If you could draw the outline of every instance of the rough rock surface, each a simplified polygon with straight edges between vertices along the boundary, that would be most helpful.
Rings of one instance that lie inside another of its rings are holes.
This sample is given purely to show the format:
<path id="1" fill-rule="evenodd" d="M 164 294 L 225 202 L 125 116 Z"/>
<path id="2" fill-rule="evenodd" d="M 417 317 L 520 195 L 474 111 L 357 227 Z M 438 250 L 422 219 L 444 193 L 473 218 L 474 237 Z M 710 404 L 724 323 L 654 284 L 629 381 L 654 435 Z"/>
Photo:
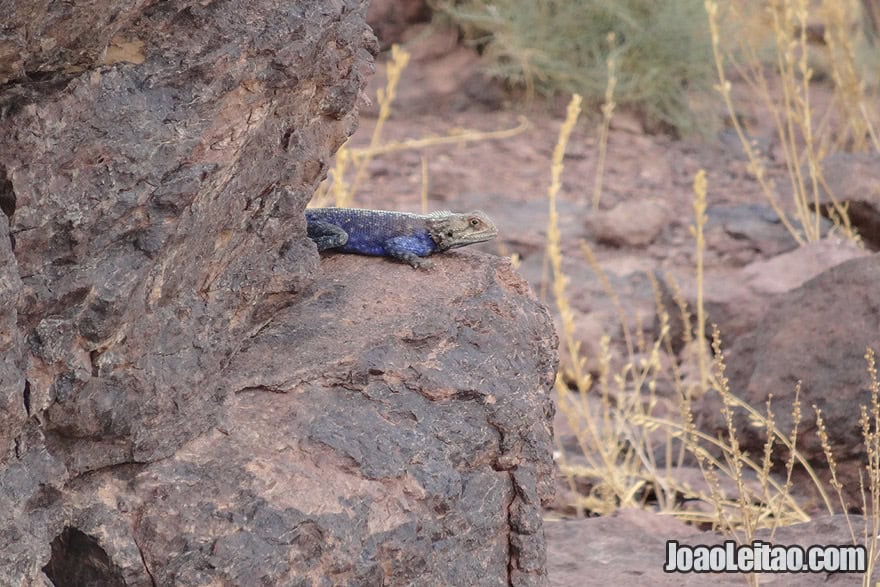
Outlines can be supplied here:
<path id="1" fill-rule="evenodd" d="M 112 546 L 111 556 L 126 584 L 195 585 L 216 577 L 233 584 L 400 585 L 421 583 L 452 585 L 529 585 L 543 582 L 545 554 L 540 505 L 551 496 L 551 397 L 545 393 L 555 372 L 554 339 L 547 336 L 549 318 L 504 260 L 486 264 L 484 256 L 450 254 L 431 275 L 379 259 L 339 255 L 323 261 L 321 275 L 297 302 L 274 315 L 232 358 L 225 371 L 231 391 L 222 424 L 185 444 L 166 460 L 83 476 L 70 488 L 77 529 Z M 94 495 L 113 497 L 95 504 Z"/>
<path id="2" fill-rule="evenodd" d="M 839 466 L 838 475 L 851 496 L 858 494 L 858 475 L 865 452 L 859 419 L 859 406 L 870 402 L 869 381 L 865 356 L 867 346 L 880 353 L 880 305 L 875 294 L 880 288 L 880 258 L 876 254 L 854 259 L 833 267 L 795 289 L 776 298 L 753 331 L 739 338 L 725 353 L 731 390 L 753 406 L 764 407 L 768 395 L 772 392 L 776 425 L 786 433 L 792 429 L 791 408 L 797 382 L 802 381 L 801 399 L 803 416 L 798 435 L 799 446 L 820 471 L 828 470 L 817 432 L 813 404 L 822 410 L 832 448 Z M 762 429 L 753 427 L 744 413 L 737 412 L 736 423 L 742 448 L 759 455 L 766 439 Z M 715 393 L 709 393 L 700 409 L 704 425 L 714 433 L 723 431 L 726 427 L 719 414 L 720 401 Z"/>
<path id="3" fill-rule="evenodd" d="M 542 582 L 543 546 L 538 508 L 548 491 L 550 401 L 545 394 L 554 367 L 552 334 L 546 314 L 504 264 L 449 259 L 458 272 L 430 276 L 378 259 L 336 258 L 318 270 L 318 256 L 305 234 L 302 211 L 326 169 L 330 154 L 355 130 L 357 99 L 371 69 L 376 40 L 365 24 L 365 1 L 92 2 L 88 5 L 0 0 L 5 27 L 0 46 L 0 321 L 0 585 L 101 585 L 326 584 L 325 575 L 356 585 L 403 581 L 403 573 L 457 569 L 490 584 Z M 385 280 L 408 306 L 386 306 L 399 321 L 379 330 L 383 302 L 374 289 Z M 376 339 L 351 342 L 349 326 L 360 318 Z"/>

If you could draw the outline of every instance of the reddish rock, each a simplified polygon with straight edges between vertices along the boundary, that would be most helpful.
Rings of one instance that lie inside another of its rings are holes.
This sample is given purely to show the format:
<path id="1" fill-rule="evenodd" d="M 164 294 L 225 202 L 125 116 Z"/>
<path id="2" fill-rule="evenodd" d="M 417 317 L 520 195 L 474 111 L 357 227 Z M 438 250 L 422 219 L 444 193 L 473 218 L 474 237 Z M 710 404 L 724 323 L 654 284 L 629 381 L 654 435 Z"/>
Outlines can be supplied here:
<path id="1" fill-rule="evenodd" d="M 831 268 L 849 260 L 866 256 L 870 253 L 845 241 L 826 239 L 799 247 L 766 260 L 758 260 L 738 269 L 707 268 L 704 279 L 704 301 L 709 324 L 718 324 L 728 348 L 739 337 L 752 331 L 760 325 L 764 314 L 777 296 L 799 287 L 812 278 Z M 677 276 L 689 306 L 694 309 L 696 302 L 696 293 L 694 276 L 685 274 Z M 672 318 L 677 319 L 678 309 L 670 295 L 664 303 Z M 673 341 L 680 339 L 680 334 L 674 334 Z"/>
<path id="2" fill-rule="evenodd" d="M 821 409 L 842 481 L 852 498 L 858 493 L 858 474 L 865 453 L 859 420 L 859 405 L 869 403 L 869 382 L 864 355 L 867 347 L 880 351 L 880 307 L 873 292 L 880 290 L 880 257 L 871 255 L 837 265 L 789 292 L 776 297 L 753 331 L 739 338 L 724 352 L 732 392 L 762 411 L 768 395 L 772 392 L 777 427 L 786 432 L 792 429 L 791 407 L 797 382 L 802 381 L 801 399 L 803 416 L 798 435 L 799 446 L 818 470 L 825 471 L 827 467 L 818 436 L 812 404 Z M 745 413 L 737 412 L 736 423 L 742 447 L 753 454 L 760 454 L 765 438 L 764 430 L 753 427 Z M 727 431 L 719 415 L 720 401 L 714 392 L 704 399 L 701 412 L 705 426 L 713 434 Z"/>
<path id="3" fill-rule="evenodd" d="M 3 2 L 4 30 L 0 60 L 0 352 L 0 585 L 36 584 L 69 576 L 72 584 L 150 584 L 137 543 L 119 538 L 123 521 L 97 535 L 83 513 L 103 509 L 134 511 L 119 491 L 139 468 L 174 455 L 184 444 L 212 430 L 223 417 L 231 355 L 273 313 L 296 298 L 317 268 L 317 256 L 305 237 L 302 209 L 326 170 L 326 160 L 356 127 L 355 102 L 371 71 L 375 40 L 365 24 L 365 2 L 207 2 L 37 3 Z M 106 491 L 75 501 L 76 485 L 99 469 L 112 479 Z"/>
<path id="4" fill-rule="evenodd" d="M 429 21 L 432 14 L 429 4 L 426 0 L 371 0 L 367 18 L 369 24 L 373 29 L 384 49 L 393 44 L 401 42 L 408 28 L 414 24 Z"/>
<path id="5" fill-rule="evenodd" d="M 539 508 L 552 495 L 551 428 L 553 405 L 548 391 L 555 371 L 555 343 L 547 315 L 506 262 L 466 253 L 452 253 L 439 258 L 431 274 L 376 258 L 334 256 L 323 259 L 320 273 L 308 291 L 244 342 L 225 370 L 229 392 L 221 425 L 188 442 L 162 461 L 91 474 L 76 482 L 68 497 L 77 531 L 97 538 L 127 584 L 195 585 L 211 576 L 234 585 L 280 584 L 327 579 L 333 584 L 408 584 L 425 580 L 448 585 L 530 585 L 544 582 L 545 548 Z"/>
<path id="6" fill-rule="evenodd" d="M 880 157 L 875 153 L 841 153 L 834 154 L 823 160 L 823 174 L 830 191 L 841 205 L 846 206 L 851 223 L 866 243 L 875 250 L 880 248 Z M 824 207 L 832 202 L 825 192 Z"/>
<path id="7" fill-rule="evenodd" d="M 176 1 L 89 4 L 4 2 L 5 27 L 0 59 L 0 244 L 0 585 L 231 585 L 380 584 L 545 585 L 545 550 L 539 507 L 552 495 L 551 440 L 556 341 L 549 316 L 506 261 L 456 251 L 443 256 L 430 273 L 375 257 L 319 256 L 306 235 L 303 211 L 336 150 L 356 128 L 358 101 L 378 47 L 365 22 L 366 1 Z"/>
<path id="8" fill-rule="evenodd" d="M 653 242 L 669 224 L 671 218 L 669 208 L 661 200 L 644 200 L 640 199 L 623 201 L 608 211 L 594 211 L 587 218 L 587 227 L 590 237 L 600 243 L 621 247 L 645 247 Z"/>

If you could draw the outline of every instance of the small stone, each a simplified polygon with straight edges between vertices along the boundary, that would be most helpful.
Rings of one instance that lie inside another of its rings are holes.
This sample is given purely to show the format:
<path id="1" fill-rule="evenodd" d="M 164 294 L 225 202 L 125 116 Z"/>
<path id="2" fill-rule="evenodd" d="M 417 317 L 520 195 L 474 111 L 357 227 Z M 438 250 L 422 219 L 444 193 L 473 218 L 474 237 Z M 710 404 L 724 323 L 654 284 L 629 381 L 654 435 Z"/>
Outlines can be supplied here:
<path id="1" fill-rule="evenodd" d="M 633 200 L 621 202 L 608 211 L 598 211 L 591 214 L 587 220 L 587 227 L 591 236 L 599 243 L 620 247 L 644 247 L 654 242 L 671 220 L 669 210 L 665 203 L 657 199 Z"/>

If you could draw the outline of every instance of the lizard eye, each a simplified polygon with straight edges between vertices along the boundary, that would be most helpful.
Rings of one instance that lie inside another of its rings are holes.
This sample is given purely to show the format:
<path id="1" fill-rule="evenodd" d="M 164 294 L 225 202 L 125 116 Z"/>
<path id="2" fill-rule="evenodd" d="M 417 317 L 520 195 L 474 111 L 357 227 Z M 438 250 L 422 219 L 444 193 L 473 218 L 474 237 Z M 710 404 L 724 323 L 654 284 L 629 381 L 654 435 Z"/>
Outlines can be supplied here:
<path id="1" fill-rule="evenodd" d="M 475 218 L 473 218 L 472 220 L 471 218 L 470 224 L 473 226 L 478 226 L 479 224 L 479 220 Z"/>

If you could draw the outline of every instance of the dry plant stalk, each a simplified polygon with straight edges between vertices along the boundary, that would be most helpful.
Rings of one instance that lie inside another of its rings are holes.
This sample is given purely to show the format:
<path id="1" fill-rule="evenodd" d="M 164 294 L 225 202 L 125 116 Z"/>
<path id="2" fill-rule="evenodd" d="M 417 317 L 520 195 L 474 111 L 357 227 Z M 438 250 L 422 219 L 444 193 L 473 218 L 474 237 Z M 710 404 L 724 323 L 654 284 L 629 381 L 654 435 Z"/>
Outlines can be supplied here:
<path id="1" fill-rule="evenodd" d="M 792 189 L 792 200 L 795 210 L 796 227 L 780 206 L 775 185 L 767 176 L 765 160 L 743 129 L 731 97 L 731 85 L 725 74 L 725 56 L 722 49 L 717 1 L 707 0 L 705 4 L 712 43 L 713 56 L 719 81 L 716 87 L 728 111 L 731 122 L 749 162 L 749 170 L 758 181 L 767 200 L 785 227 L 800 245 L 821 239 L 820 187 L 825 189 L 835 213 L 840 220 L 840 226 L 846 237 L 857 242 L 857 237 L 850 224 L 846 210 L 829 190 L 822 174 L 821 160 L 825 154 L 821 150 L 813 128 L 813 109 L 810 102 L 810 82 L 813 73 L 807 62 L 808 51 L 806 34 L 809 11 L 809 0 L 774 0 L 767 5 L 775 37 L 776 61 L 782 92 L 781 104 L 776 103 L 755 50 L 751 47 L 742 47 L 748 63 L 745 68 L 728 56 L 727 60 L 743 78 L 753 92 L 762 97 L 773 117 Z"/>
<path id="2" fill-rule="evenodd" d="M 402 73 L 408 64 L 411 55 L 395 43 L 391 49 L 391 59 L 387 66 L 387 77 L 385 89 L 380 89 L 376 92 L 379 105 L 379 115 L 371 136 L 369 146 L 364 154 L 351 154 L 355 164 L 355 176 L 348 191 L 348 201 L 341 203 L 337 201 L 336 205 L 341 207 L 350 205 L 353 196 L 365 176 L 367 166 L 373 157 L 373 150 L 380 146 L 382 130 L 391 113 L 391 107 L 396 96 L 397 87 Z"/>
<path id="3" fill-rule="evenodd" d="M 602 120 L 599 131 L 598 151 L 592 200 L 592 206 L 594 210 L 598 209 L 603 186 L 607 146 L 611 121 L 616 105 L 614 101 L 614 93 L 617 82 L 616 69 L 616 63 L 614 51 L 616 44 L 616 34 L 612 32 L 608 34 L 609 55 L 607 59 L 608 78 L 604 103 L 601 109 L 602 113 Z"/>
<path id="4" fill-rule="evenodd" d="M 579 343 L 575 340 L 573 314 L 565 291 L 567 279 L 562 270 L 561 240 L 556 199 L 561 186 L 561 178 L 565 148 L 580 111 L 581 97 L 574 94 L 568 106 L 566 118 L 560 130 L 559 137 L 554 149 L 551 170 L 551 181 L 548 191 L 548 204 L 547 255 L 553 270 L 553 288 L 556 305 L 562 321 L 562 341 L 565 352 L 569 355 L 573 377 L 577 384 L 579 393 L 583 396 L 591 385 L 590 375 L 584 372 L 585 360 L 579 356 Z M 570 488 L 574 493 L 576 489 L 575 483 L 576 471 L 564 461 L 565 451 L 560 448 L 560 468 L 566 476 Z M 569 404 L 564 400 L 568 392 L 561 374 L 557 374 L 555 385 L 561 411 Z M 581 499 L 575 505 L 578 517 L 585 515 Z"/>
<path id="5" fill-rule="evenodd" d="M 740 447 L 733 415 L 733 409 L 734 403 L 731 398 L 729 382 L 725 375 L 725 368 L 724 357 L 721 346 L 720 332 L 717 325 L 713 325 L 712 340 L 712 347 L 714 352 L 713 369 L 713 379 L 722 400 L 722 407 L 721 412 L 727 427 L 729 448 L 728 458 L 737 487 L 739 504 L 741 516 L 741 527 L 744 532 L 744 538 L 740 538 L 734 533 L 738 541 L 742 544 L 752 542 L 756 528 L 756 522 L 753 517 L 749 498 L 752 494 L 745 486 L 743 470 L 743 463 L 744 455 Z M 762 465 L 760 471 L 766 468 Z M 763 481 L 767 482 L 768 476 Z"/>
<path id="6" fill-rule="evenodd" d="M 792 405 L 792 430 L 789 436 L 790 447 L 796 447 L 797 443 L 798 433 L 802 417 L 800 398 L 802 386 L 802 382 L 798 381 L 795 388 L 795 395 Z M 792 487 L 792 475 L 798 452 L 790 448 L 788 457 L 785 464 L 786 475 L 786 479 L 782 489 L 782 494 L 789 495 Z M 767 424 L 768 436 L 773 435 L 776 428 L 774 423 L 768 418 Z M 775 535 L 775 531 L 779 524 L 774 524 L 771 530 L 771 540 Z M 777 512 L 774 518 L 781 518 Z"/>
<path id="7" fill-rule="evenodd" d="M 868 587 L 880 553 L 880 505 L 880 386 L 874 350 L 869 347 L 866 351 L 865 357 L 870 380 L 870 409 L 861 405 L 860 422 L 867 456 L 866 471 L 868 478 L 868 495 L 862 486 L 863 509 L 866 517 L 863 538 L 868 554 L 866 571 L 864 577 L 863 584 Z"/>
<path id="8" fill-rule="evenodd" d="M 693 340 L 692 323 L 692 316 L 684 296 L 675 278 L 672 274 L 667 272 L 664 277 L 672 293 L 673 300 L 678 308 L 682 322 L 683 330 L 683 341 L 686 345 Z"/>
<path id="9" fill-rule="evenodd" d="M 698 349 L 699 357 L 700 380 L 703 393 L 707 390 L 709 381 L 707 362 L 707 352 L 704 346 L 706 322 L 703 299 L 703 280 L 704 276 L 703 255 L 705 247 L 704 228 L 708 218 L 706 214 L 707 206 L 707 182 L 705 170 L 701 169 L 696 175 L 693 182 L 694 198 L 693 207 L 695 215 L 695 223 L 691 227 L 691 233 L 694 237 L 696 242 L 697 322 L 696 340 L 701 344 Z"/>
<path id="10" fill-rule="evenodd" d="M 585 360 L 579 356 L 579 343 L 575 340 L 573 315 L 566 292 L 567 279 L 562 268 L 561 236 L 559 229 L 559 220 L 556 202 L 561 186 L 561 178 L 564 167 L 563 160 L 568 141 L 581 110 L 581 95 L 574 94 L 568 106 L 566 117 L 560 130 L 558 139 L 553 152 L 551 167 L 551 181 L 548 191 L 548 204 L 547 255 L 551 263 L 554 298 L 563 324 L 563 341 L 566 352 L 571 360 L 571 366 L 575 370 L 574 377 L 578 383 L 579 391 L 586 391 L 589 387 L 589 375 L 585 375 L 583 369 Z"/>
<path id="11" fill-rule="evenodd" d="M 531 127 L 528 121 L 524 116 L 519 116 L 517 127 L 492 131 L 485 131 L 463 130 L 451 133 L 447 136 L 416 139 L 388 143 L 371 148 L 354 149 L 353 158 L 359 161 L 366 157 L 381 155 L 403 150 L 418 149 L 447 144 L 459 144 L 476 141 L 507 138 L 518 135 Z"/>
<path id="12" fill-rule="evenodd" d="M 658 377 L 663 371 L 659 355 L 662 347 L 673 357 L 669 332 L 669 318 L 662 306 L 658 284 L 652 279 L 660 324 L 660 333 L 651 345 L 639 335 L 638 350 L 644 354 L 637 359 L 622 304 L 586 243 L 580 242 L 581 249 L 612 300 L 628 341 L 629 361 L 613 373 L 610 340 L 606 335 L 601 338 L 596 380 L 587 372 L 574 331 L 574 318 L 566 290 L 567 277 L 563 274 L 556 198 L 561 185 L 562 159 L 573 119 L 568 118 L 554 152 L 554 170 L 549 192 L 548 257 L 553 273 L 553 288 L 562 321 L 562 338 L 569 365 L 567 372 L 556 380 L 557 406 L 568 421 L 587 464 L 578 467 L 567 462 L 560 446 L 560 468 L 573 492 L 577 487 L 576 478 L 585 479 L 592 485 L 589 495 L 579 497 L 574 504 L 579 516 L 586 510 L 600 514 L 612 512 L 622 507 L 645 507 L 648 495 L 653 495 L 659 508 L 686 521 L 701 523 L 708 522 L 732 535 L 745 529 L 748 537 L 758 528 L 809 520 L 782 484 L 769 476 L 769 452 L 776 440 L 768 440 L 762 462 L 756 462 L 739 449 L 735 429 L 729 415 L 730 439 L 716 439 L 697 430 L 690 407 L 690 392 L 683 389 L 681 373 L 673 360 L 670 365 L 673 383 L 680 399 L 682 424 L 653 416 L 657 401 L 655 391 Z M 685 450 L 694 454 L 707 482 L 708 493 L 696 493 L 675 479 L 672 468 L 682 461 Z M 680 497 L 701 499 L 715 506 L 712 515 L 678 510 Z M 764 499 L 747 490 L 743 470 L 752 469 L 761 481 Z M 697 180 L 697 224 L 705 224 L 705 180 Z M 654 459 L 658 431 L 665 435 L 666 467 L 659 467 Z M 726 496 L 721 488 L 721 475 L 737 480 L 738 496 Z M 677 304 L 690 331 L 691 316 L 679 290 Z M 781 437 L 773 422 L 771 410 L 763 424 L 775 438 Z M 740 403 L 728 390 L 728 410 Z M 577 394 L 569 392 L 565 379 L 575 382 Z M 707 449 L 708 444 L 725 456 L 720 459 Z M 723 379 L 723 366 L 716 365 L 717 379 Z M 677 461 L 673 453 L 675 441 L 679 441 Z M 705 246 L 703 239 L 697 238 L 699 249 Z M 782 438 L 779 443 L 788 446 L 787 440 Z"/>
<path id="13" fill-rule="evenodd" d="M 345 172 L 349 163 L 350 157 L 350 152 L 345 143 L 338 151 L 336 155 L 336 160 L 334 168 L 331 172 L 332 186 L 331 190 L 333 195 L 334 205 L 338 207 L 344 207 L 350 205 L 352 192 L 345 180 Z"/>
<path id="14" fill-rule="evenodd" d="M 585 367 L 586 359 L 580 354 L 580 344 L 575 337 L 574 318 L 566 290 L 567 278 L 562 269 L 562 257 L 556 200 L 561 187 L 564 152 L 580 111 L 581 98 L 575 94 L 570 103 L 553 154 L 550 186 L 548 190 L 549 213 L 547 245 L 547 254 L 552 271 L 552 288 L 562 324 L 562 345 L 569 360 L 569 378 L 575 382 L 577 393 L 574 397 L 569 393 L 562 374 L 557 377 L 556 386 L 559 410 L 565 415 L 574 431 L 580 449 L 589 464 L 585 467 L 572 466 L 562 459 L 560 468 L 567 478 L 569 487 L 575 488 L 574 477 L 585 477 L 594 482 L 590 494 L 578 500 L 575 506 L 580 516 L 584 507 L 595 513 L 609 513 L 621 507 L 642 507 L 646 485 L 650 483 L 661 493 L 664 486 L 653 460 L 653 448 L 646 436 L 632 426 L 635 416 L 652 410 L 656 400 L 653 395 L 656 375 L 660 368 L 659 355 L 660 340 L 651 348 L 649 357 L 636 365 L 631 362 L 618 373 L 611 374 L 610 340 L 606 335 L 600 342 L 598 386 L 600 391 L 597 408 L 591 405 L 587 394 L 593 388 L 593 379 Z M 663 496 L 658 500 L 670 509 L 676 500 Z M 641 393 L 646 387 L 650 391 L 646 398 Z"/>
<path id="15" fill-rule="evenodd" d="M 749 161 L 749 170 L 755 177 L 759 183 L 765 196 L 773 209 L 785 227 L 800 245 L 805 243 L 804 239 L 800 232 L 795 229 L 777 201 L 774 184 L 766 176 L 765 166 L 753 143 L 748 139 L 736 113 L 731 94 L 731 85 L 726 76 L 721 46 L 721 38 L 718 22 L 718 2 L 707 0 L 705 4 L 712 43 L 713 55 L 719 82 L 715 87 L 721 96 L 729 113 L 731 122 Z"/>
<path id="16" fill-rule="evenodd" d="M 872 115 L 868 112 L 874 110 L 874 102 L 866 97 L 866 85 L 857 67 L 851 24 L 846 17 L 846 8 L 841 0 L 823 0 L 821 7 L 822 20 L 825 24 L 825 40 L 830 55 L 831 77 L 835 86 L 835 97 L 840 104 L 847 131 L 840 134 L 836 147 L 841 150 L 850 140 L 852 150 L 859 153 L 868 149 L 867 139 L 871 140 L 875 151 L 880 152 L 880 145 L 872 120 L 876 118 L 876 112 Z"/>
<path id="17" fill-rule="evenodd" d="M 720 487 L 717 477 L 719 472 L 734 480 L 735 473 L 732 467 L 732 449 L 728 440 L 716 438 L 699 431 L 694 423 L 692 411 L 687 407 L 682 410 L 681 422 L 652 417 L 640 418 L 637 423 L 644 423 L 669 429 L 676 438 L 681 438 L 687 443 L 687 450 L 695 456 L 710 488 L 716 484 Z M 771 504 L 748 506 L 752 509 L 768 509 L 761 514 L 761 521 L 767 520 L 755 527 L 782 525 L 807 521 L 811 518 L 804 512 L 782 484 L 771 477 L 765 480 L 773 492 Z M 742 524 L 730 515 L 741 509 L 738 501 L 732 502 L 719 492 L 718 496 L 701 494 L 696 496 L 716 506 L 715 518 L 699 518 L 699 520 L 713 522 L 716 527 L 731 533 Z M 763 465 L 742 452 L 740 461 L 744 468 L 750 469 L 760 476 Z M 717 458 L 704 447 L 710 445 L 723 454 L 723 461 Z M 788 440 L 777 430 L 773 433 L 784 445 Z M 742 405 L 731 393 L 731 406 Z M 778 518 L 772 521 L 767 514 L 772 514 Z"/>
<path id="18" fill-rule="evenodd" d="M 855 538 L 854 533 L 849 515 L 849 508 L 843 493 L 843 486 L 840 482 L 837 476 L 837 464 L 831 448 L 826 426 L 820 410 L 814 403 L 812 407 L 816 415 L 817 432 L 824 455 L 828 464 L 829 471 L 831 475 L 831 485 L 838 497 L 842 512 L 846 518 L 853 542 L 855 542 Z"/>
<path id="19" fill-rule="evenodd" d="M 763 449 L 762 464 L 762 468 L 759 474 L 759 480 L 761 484 L 763 502 L 769 504 L 773 503 L 772 497 L 770 492 L 768 480 L 770 476 L 773 463 L 772 453 L 775 439 L 773 434 L 768 434 Z M 768 429 L 775 427 L 775 419 L 772 407 L 772 402 L 773 394 L 769 392 L 765 405 L 765 415 Z"/>
<path id="20" fill-rule="evenodd" d="M 362 148 L 350 147 L 347 141 L 337 152 L 334 169 L 329 173 L 332 184 L 325 182 L 320 185 L 313 199 L 313 206 L 322 206 L 330 191 L 333 196 L 334 205 L 338 207 L 348 207 L 353 205 L 354 196 L 364 179 L 368 165 L 374 157 L 403 150 L 419 149 L 448 144 L 459 144 L 477 141 L 509 138 L 518 135 L 530 127 L 528 120 L 524 116 L 519 117 L 517 127 L 490 131 L 456 130 L 447 136 L 413 139 L 383 144 L 381 140 L 383 128 L 392 111 L 392 106 L 397 94 L 397 88 L 402 74 L 409 62 L 410 54 L 397 45 L 393 45 L 391 51 L 391 59 L 387 67 L 387 76 L 385 88 L 377 90 L 377 100 L 380 107 L 376 124 L 372 132 L 369 146 Z M 353 163 L 355 169 L 353 181 L 347 185 L 344 176 Z M 422 194 L 422 212 L 428 211 L 425 200 L 426 194 Z M 423 167 L 422 174 L 423 188 L 426 189 L 426 171 Z"/>

